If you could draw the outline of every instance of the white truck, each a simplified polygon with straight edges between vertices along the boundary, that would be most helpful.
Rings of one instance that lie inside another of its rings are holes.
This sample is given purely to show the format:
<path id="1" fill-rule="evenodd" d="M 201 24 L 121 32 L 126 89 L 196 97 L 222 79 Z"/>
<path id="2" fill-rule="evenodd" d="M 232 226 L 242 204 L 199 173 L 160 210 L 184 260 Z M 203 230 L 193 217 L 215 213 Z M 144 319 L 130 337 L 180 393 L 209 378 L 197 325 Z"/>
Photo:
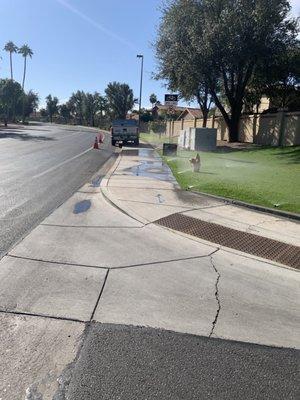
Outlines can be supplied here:
<path id="1" fill-rule="evenodd" d="M 138 124 L 136 120 L 116 120 L 112 122 L 111 133 L 111 142 L 114 147 L 117 143 L 121 144 L 132 143 L 138 146 L 139 144 L 139 129 Z"/>

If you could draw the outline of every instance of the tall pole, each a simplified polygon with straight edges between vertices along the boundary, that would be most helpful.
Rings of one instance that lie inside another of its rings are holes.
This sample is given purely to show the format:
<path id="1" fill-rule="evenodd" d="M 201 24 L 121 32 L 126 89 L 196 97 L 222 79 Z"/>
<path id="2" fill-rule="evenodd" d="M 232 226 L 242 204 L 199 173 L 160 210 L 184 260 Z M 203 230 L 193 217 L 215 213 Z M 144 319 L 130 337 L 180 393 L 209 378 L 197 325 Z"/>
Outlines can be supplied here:
<path id="1" fill-rule="evenodd" d="M 136 57 L 141 59 L 141 69 L 140 84 L 140 88 L 139 105 L 138 121 L 138 125 L 140 128 L 140 121 L 141 111 L 142 97 L 143 79 L 143 72 L 144 56 L 140 54 Z"/>

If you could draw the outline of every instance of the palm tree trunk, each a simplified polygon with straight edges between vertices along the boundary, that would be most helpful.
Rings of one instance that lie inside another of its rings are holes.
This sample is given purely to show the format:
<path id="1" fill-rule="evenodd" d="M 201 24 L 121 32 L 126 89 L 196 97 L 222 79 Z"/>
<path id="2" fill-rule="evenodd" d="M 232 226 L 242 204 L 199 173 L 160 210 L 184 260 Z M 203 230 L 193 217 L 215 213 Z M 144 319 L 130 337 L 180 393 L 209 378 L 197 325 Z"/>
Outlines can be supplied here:
<path id="1" fill-rule="evenodd" d="M 24 125 L 25 121 L 25 93 L 23 93 L 23 94 L 22 98 L 23 96 L 22 113 L 22 122 Z M 23 77 L 22 86 L 23 92 L 24 90 L 25 79 L 26 73 L 26 61 L 27 59 L 25 55 L 24 60 L 24 64 Z"/>
<path id="2" fill-rule="evenodd" d="M 26 73 L 26 63 L 27 57 L 24 57 L 24 67 L 23 74 L 22 89 L 24 90 L 25 79 Z"/>
<path id="3" fill-rule="evenodd" d="M 22 107 L 22 122 L 24 125 L 25 121 L 25 93 L 23 93 L 22 98 L 23 96 Z"/>
<path id="4" fill-rule="evenodd" d="M 13 76 L 12 61 L 12 52 L 10 52 L 10 64 L 11 76 L 11 80 L 13 80 Z"/>

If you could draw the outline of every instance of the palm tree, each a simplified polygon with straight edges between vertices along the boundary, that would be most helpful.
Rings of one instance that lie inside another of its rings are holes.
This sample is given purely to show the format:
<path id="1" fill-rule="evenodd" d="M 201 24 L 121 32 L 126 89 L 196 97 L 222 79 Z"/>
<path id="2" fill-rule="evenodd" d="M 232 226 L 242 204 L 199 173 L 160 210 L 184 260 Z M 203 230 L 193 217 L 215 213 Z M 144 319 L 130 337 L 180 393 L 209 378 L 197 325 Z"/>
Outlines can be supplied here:
<path id="1" fill-rule="evenodd" d="M 12 53 L 16 53 L 18 51 L 18 47 L 11 41 L 10 41 L 8 42 L 7 42 L 4 48 L 4 50 L 10 53 L 10 62 L 11 78 L 13 81 L 13 76 L 12 59 Z"/>
<path id="2" fill-rule="evenodd" d="M 33 54 L 33 52 L 27 44 L 25 44 L 20 48 L 19 48 L 18 52 L 20 55 L 21 53 L 24 58 L 24 68 L 23 75 L 22 88 L 24 91 L 25 78 L 26 74 L 27 58 L 29 56 L 31 58 Z"/>

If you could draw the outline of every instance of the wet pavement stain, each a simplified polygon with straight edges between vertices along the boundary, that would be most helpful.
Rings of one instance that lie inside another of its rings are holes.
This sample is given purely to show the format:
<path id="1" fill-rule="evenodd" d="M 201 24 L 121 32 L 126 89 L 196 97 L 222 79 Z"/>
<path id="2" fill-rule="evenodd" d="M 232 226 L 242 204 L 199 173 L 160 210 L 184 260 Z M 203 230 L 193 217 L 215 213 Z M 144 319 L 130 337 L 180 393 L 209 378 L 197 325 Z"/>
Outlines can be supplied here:
<path id="1" fill-rule="evenodd" d="M 83 213 L 89 210 L 91 206 L 91 201 L 89 200 L 84 200 L 75 204 L 73 212 L 74 214 L 78 214 Z"/>
<path id="2" fill-rule="evenodd" d="M 94 179 L 92 181 L 90 186 L 96 188 L 96 187 L 100 187 L 101 179 L 101 177 L 99 176 Z"/>
<path id="3" fill-rule="evenodd" d="M 164 197 L 160 194 L 159 193 L 156 197 L 158 198 L 158 202 L 161 204 L 165 202 L 165 201 Z"/>
<path id="4" fill-rule="evenodd" d="M 131 150 L 129 149 L 123 150 L 122 155 L 126 157 L 127 156 L 133 157 L 137 155 L 139 157 L 144 158 L 144 160 L 139 160 L 137 165 L 124 169 L 123 172 L 128 172 L 134 175 L 146 177 L 154 179 L 166 181 L 170 181 L 174 182 L 175 180 L 168 166 L 162 162 L 161 158 L 156 154 L 154 150 L 146 148 L 140 148 Z"/>
<path id="5" fill-rule="evenodd" d="M 151 161 L 151 162 L 146 161 L 142 161 L 139 165 L 126 169 L 125 171 L 129 171 L 133 174 L 137 176 L 149 177 L 150 178 L 167 181 L 174 181 L 174 178 L 168 166 L 164 164 L 160 161 L 156 162 Z"/>

